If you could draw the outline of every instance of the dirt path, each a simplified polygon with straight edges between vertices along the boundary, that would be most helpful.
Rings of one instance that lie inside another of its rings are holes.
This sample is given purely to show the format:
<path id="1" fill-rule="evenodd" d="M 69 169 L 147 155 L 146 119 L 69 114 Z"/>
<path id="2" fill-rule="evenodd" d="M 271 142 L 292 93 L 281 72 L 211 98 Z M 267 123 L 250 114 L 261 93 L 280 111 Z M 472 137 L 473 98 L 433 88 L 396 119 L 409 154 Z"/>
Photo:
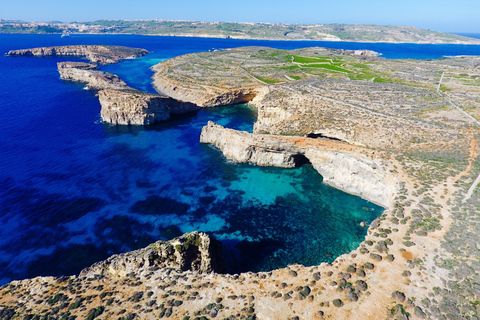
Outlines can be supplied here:
<path id="1" fill-rule="evenodd" d="M 445 72 L 442 72 L 442 74 L 436 90 L 438 92 L 440 92 L 440 88 L 444 77 Z"/>
<path id="2" fill-rule="evenodd" d="M 477 148 L 477 140 L 473 138 L 472 138 L 471 142 L 470 149 L 469 163 L 466 170 L 468 173 L 473 167 L 473 163 L 478 155 Z M 479 175 L 470 187 L 462 201 L 462 203 L 464 203 L 469 199 L 470 199 L 473 194 L 473 193 L 476 188 L 480 183 L 480 175 Z"/>

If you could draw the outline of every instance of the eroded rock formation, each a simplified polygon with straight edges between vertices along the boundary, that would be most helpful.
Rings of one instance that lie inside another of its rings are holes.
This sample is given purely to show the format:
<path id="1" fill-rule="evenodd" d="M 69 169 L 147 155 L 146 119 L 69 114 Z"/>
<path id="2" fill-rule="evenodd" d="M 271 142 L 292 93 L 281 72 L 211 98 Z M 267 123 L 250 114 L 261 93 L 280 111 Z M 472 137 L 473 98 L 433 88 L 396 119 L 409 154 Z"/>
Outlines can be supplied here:
<path id="1" fill-rule="evenodd" d="M 230 129 L 226 128 L 211 121 L 209 121 L 207 126 L 203 127 L 200 138 L 200 142 L 205 143 L 211 143 L 222 151 L 227 159 L 242 163 L 253 163 L 262 166 L 272 166 L 288 168 L 293 168 L 299 165 L 301 157 L 305 151 L 289 143 L 281 141 L 272 136 L 252 134 L 247 132 Z"/>
<path id="2" fill-rule="evenodd" d="M 123 59 L 131 59 L 143 56 L 147 54 L 148 50 L 137 48 L 133 48 L 121 46 L 93 45 L 74 45 L 70 46 L 44 47 L 16 50 L 11 50 L 5 54 L 9 56 L 36 56 L 40 57 L 51 56 L 65 56 L 80 57 L 88 59 L 91 63 L 108 64 L 116 63 Z"/>
<path id="3" fill-rule="evenodd" d="M 78 62 L 61 62 L 57 64 L 58 70 L 62 79 L 82 82 L 86 83 L 87 89 L 100 90 L 108 88 L 113 89 L 120 89 L 127 88 L 127 85 L 121 78 L 114 74 L 96 70 L 97 66 L 94 64 Z"/>
<path id="4" fill-rule="evenodd" d="M 132 89 L 114 90 L 106 89 L 99 92 L 99 100 L 101 104 L 101 116 L 103 121 L 115 125 L 148 125 L 160 121 L 169 119 L 171 114 L 183 113 L 198 109 L 198 107 L 190 103 L 184 103 L 168 97 L 147 93 Z"/>
<path id="5" fill-rule="evenodd" d="M 97 66 L 94 64 L 78 62 L 62 62 L 57 64 L 58 70 L 62 79 L 77 81 L 86 83 L 87 88 L 95 90 L 100 90 L 98 94 L 101 107 L 101 117 L 104 122 L 116 125 L 148 125 L 160 121 L 169 119 L 171 114 L 179 114 L 197 110 L 199 107 L 191 103 L 185 103 L 162 95 L 152 94 L 130 88 L 121 78 L 114 74 L 96 70 Z"/>
<path id="6" fill-rule="evenodd" d="M 179 271 L 195 271 L 201 273 L 212 273 L 210 272 L 223 273 L 225 270 L 225 264 L 223 260 L 221 243 L 203 232 L 191 232 L 169 241 L 158 241 L 145 248 L 121 254 L 116 254 L 81 271 L 80 277 L 92 278 L 98 275 L 115 275 L 123 277 L 131 272 L 135 273 L 138 269 L 151 267 L 164 268 L 172 268 Z"/>
<path id="7" fill-rule="evenodd" d="M 317 139 L 312 139 L 300 137 L 290 137 L 256 134 L 228 129 L 209 121 L 208 125 L 203 128 L 200 139 L 201 143 L 211 143 L 222 151 L 227 159 L 242 163 L 252 163 L 263 166 L 271 166 L 291 168 L 310 162 L 313 166 L 324 178 L 325 183 L 334 187 L 359 196 L 365 199 L 388 208 L 395 190 L 394 181 L 391 180 L 380 160 L 368 158 L 358 150 L 345 143 L 329 141 L 322 142 Z"/>
<path id="8" fill-rule="evenodd" d="M 186 56 L 181 56 L 163 62 L 152 67 L 155 72 L 153 79 L 153 85 L 158 92 L 178 100 L 190 102 L 202 107 L 208 107 L 244 103 L 249 102 L 262 92 L 264 84 L 250 77 L 240 68 L 232 67 L 227 70 L 223 65 L 221 69 L 209 70 L 208 78 L 217 77 L 222 80 L 216 85 L 206 78 L 204 82 L 188 82 L 192 72 L 196 76 L 200 76 L 195 70 L 188 67 L 184 70 L 176 69 Z M 241 88 L 235 80 L 231 83 L 225 82 L 224 73 L 235 74 L 235 77 L 242 79 L 242 83 Z"/>

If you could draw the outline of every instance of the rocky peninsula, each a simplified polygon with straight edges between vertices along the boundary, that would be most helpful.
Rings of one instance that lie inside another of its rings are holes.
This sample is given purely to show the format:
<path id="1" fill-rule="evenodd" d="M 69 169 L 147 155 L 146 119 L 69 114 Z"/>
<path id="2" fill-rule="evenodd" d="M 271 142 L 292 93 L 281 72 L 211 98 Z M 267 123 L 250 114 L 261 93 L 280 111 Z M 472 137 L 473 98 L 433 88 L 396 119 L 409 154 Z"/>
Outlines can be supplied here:
<path id="1" fill-rule="evenodd" d="M 67 56 L 84 58 L 93 63 L 106 64 L 118 63 L 120 60 L 137 58 L 148 54 L 148 51 L 144 49 L 124 47 L 122 46 L 90 45 L 73 45 L 71 46 L 47 47 L 42 47 L 29 49 L 13 50 L 6 53 L 7 56 L 34 56 L 38 57 L 55 56 Z"/>
<path id="2" fill-rule="evenodd" d="M 98 91 L 99 100 L 102 107 L 100 114 L 104 122 L 115 125 L 147 125 L 169 119 L 171 114 L 180 114 L 192 111 L 198 110 L 198 106 L 192 103 L 179 101 L 163 95 L 151 94 L 131 88 L 118 75 L 98 70 L 98 64 L 78 62 L 59 62 L 57 66 L 61 79 L 86 83 L 86 88 Z M 149 51 L 141 49 L 134 49 L 126 47 L 115 47 L 115 50 L 111 50 L 108 60 L 104 59 L 101 63 L 114 63 L 126 58 L 133 58 Z M 52 55 L 52 50 L 43 48 L 27 49 L 20 52 L 10 51 L 8 55 L 32 55 L 45 56 Z M 88 49 L 89 55 L 84 55 L 89 59 L 98 62 L 97 49 L 104 46 L 75 46 L 80 48 L 87 47 L 95 47 Z M 56 47 L 55 54 L 73 52 L 71 47 Z M 77 50 L 78 56 L 84 56 L 82 50 Z M 35 54 L 27 54 L 31 51 Z"/>
<path id="3" fill-rule="evenodd" d="M 78 276 L 56 278 L 44 277 L 12 282 L 0 288 L 0 316 L 6 318 L 105 318 L 241 319 L 474 319 L 479 312 L 480 290 L 477 285 L 480 274 L 478 243 L 480 195 L 476 190 L 480 173 L 480 75 L 478 68 L 480 57 L 458 57 L 436 60 L 389 60 L 349 51 L 312 48 L 291 51 L 254 47 L 185 55 L 155 65 L 154 85 L 161 92 L 173 92 L 176 99 L 205 106 L 247 102 L 258 108 L 258 119 L 252 133 L 231 130 L 210 122 L 203 128 L 200 140 L 220 149 L 228 160 L 266 166 L 295 167 L 309 162 L 323 176 L 326 183 L 384 206 L 385 212 L 369 225 L 366 237 L 359 247 L 337 258 L 333 263 L 314 266 L 293 265 L 269 272 L 247 273 L 232 275 L 218 273 L 221 259 L 211 257 L 217 252 L 194 248 L 193 261 L 218 261 L 205 268 L 178 267 L 191 265 L 182 254 L 190 249 L 191 243 L 202 246 L 212 239 L 192 240 L 189 235 L 161 245 L 161 254 L 157 253 L 158 245 L 110 259 L 88 268 Z"/>
<path id="4" fill-rule="evenodd" d="M 168 120 L 172 114 L 181 114 L 197 110 L 199 107 L 192 103 L 179 101 L 163 95 L 152 94 L 129 88 L 125 88 L 120 90 L 108 89 L 101 90 L 99 93 L 99 99 L 101 106 L 101 117 L 104 122 L 115 125 L 148 125 L 159 121 Z"/>
<path id="5" fill-rule="evenodd" d="M 105 72 L 99 71 L 96 64 L 77 62 L 61 62 L 56 65 L 62 79 L 86 83 L 86 89 L 99 90 L 108 88 L 113 89 L 124 89 L 128 87 L 126 83 L 121 78 L 114 74 Z"/>

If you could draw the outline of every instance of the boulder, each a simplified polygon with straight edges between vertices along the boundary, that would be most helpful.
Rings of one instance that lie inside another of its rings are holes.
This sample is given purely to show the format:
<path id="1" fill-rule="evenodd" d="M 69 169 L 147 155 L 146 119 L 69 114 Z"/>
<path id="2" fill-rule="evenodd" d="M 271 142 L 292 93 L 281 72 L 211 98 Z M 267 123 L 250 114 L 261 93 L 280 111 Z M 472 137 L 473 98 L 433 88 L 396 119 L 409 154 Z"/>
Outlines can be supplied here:
<path id="1" fill-rule="evenodd" d="M 196 231 L 188 233 L 169 241 L 158 241 L 145 248 L 121 254 L 117 254 L 110 257 L 106 260 L 96 263 L 80 272 L 80 277 L 92 278 L 98 276 L 115 275 L 124 276 L 132 272 L 136 273 L 141 268 L 157 267 L 160 268 L 171 268 L 181 271 L 185 271 L 189 270 L 201 273 L 221 273 L 225 272 L 225 264 L 223 259 L 221 243 L 203 232 Z"/>

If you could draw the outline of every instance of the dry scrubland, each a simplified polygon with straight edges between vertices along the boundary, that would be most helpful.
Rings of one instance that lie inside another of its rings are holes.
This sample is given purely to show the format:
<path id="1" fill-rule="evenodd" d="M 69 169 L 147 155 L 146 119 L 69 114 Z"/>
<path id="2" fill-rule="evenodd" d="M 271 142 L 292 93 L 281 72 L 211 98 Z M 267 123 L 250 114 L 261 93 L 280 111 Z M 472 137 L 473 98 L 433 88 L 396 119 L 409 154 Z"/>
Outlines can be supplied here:
<path id="1" fill-rule="evenodd" d="M 370 225 L 365 241 L 356 250 L 339 257 L 334 263 L 309 267 L 294 265 L 270 272 L 233 275 L 182 271 L 177 267 L 166 267 L 160 258 L 128 262 L 122 272 L 104 268 L 75 277 L 41 278 L 13 282 L 0 288 L 0 318 L 47 319 L 135 319 L 165 318 L 180 319 L 453 319 L 477 319 L 480 306 L 480 246 L 478 242 L 480 231 L 480 194 L 474 181 L 480 174 L 480 122 L 480 57 L 460 57 L 430 61 L 402 60 L 387 60 L 359 52 L 315 48 L 287 51 L 264 48 L 241 48 L 233 50 L 192 54 L 168 60 L 155 67 L 154 84 L 159 91 L 178 99 L 206 106 L 231 102 L 249 101 L 258 108 L 258 120 L 254 129 L 255 134 L 306 148 L 322 148 L 339 152 L 353 152 L 381 163 L 395 190 L 384 213 Z M 177 256 L 189 248 L 172 245 L 170 251 Z M 187 239 L 184 243 L 200 245 Z"/>

